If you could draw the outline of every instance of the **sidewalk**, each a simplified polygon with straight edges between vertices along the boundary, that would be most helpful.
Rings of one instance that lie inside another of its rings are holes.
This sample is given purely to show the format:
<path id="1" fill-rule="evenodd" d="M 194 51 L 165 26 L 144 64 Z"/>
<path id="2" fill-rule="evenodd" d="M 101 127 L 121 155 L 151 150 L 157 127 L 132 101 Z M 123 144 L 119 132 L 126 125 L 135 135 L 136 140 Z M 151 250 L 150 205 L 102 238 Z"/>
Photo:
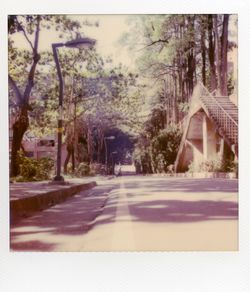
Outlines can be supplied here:
<path id="1" fill-rule="evenodd" d="M 64 201 L 68 198 L 82 191 L 90 189 L 97 185 L 96 181 L 100 180 L 100 178 L 90 177 L 91 178 L 71 179 L 67 179 L 67 184 L 63 185 L 54 185 L 49 183 L 49 181 L 36 182 L 10 183 L 10 218 L 12 223 L 17 219 L 21 217 L 27 217 L 36 212 L 50 207 L 54 205 Z"/>

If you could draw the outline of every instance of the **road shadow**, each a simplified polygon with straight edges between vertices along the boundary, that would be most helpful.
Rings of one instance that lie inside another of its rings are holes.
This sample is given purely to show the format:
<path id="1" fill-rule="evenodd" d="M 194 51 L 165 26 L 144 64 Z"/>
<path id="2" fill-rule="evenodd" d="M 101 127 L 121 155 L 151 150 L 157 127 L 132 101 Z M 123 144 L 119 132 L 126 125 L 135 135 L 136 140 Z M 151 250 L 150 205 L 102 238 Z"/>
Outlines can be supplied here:
<path id="1" fill-rule="evenodd" d="M 214 179 L 168 179 L 162 182 L 162 178 L 159 180 L 150 178 L 142 181 L 135 180 L 135 181 L 126 182 L 124 191 L 128 200 L 119 202 L 119 205 L 128 204 L 129 211 L 132 222 L 165 223 L 186 223 L 213 220 L 236 220 L 238 217 L 238 202 L 227 200 L 227 194 L 237 196 L 238 184 L 238 180 Z M 98 220 L 97 224 L 108 224 L 120 220 L 114 212 L 115 202 L 110 202 L 105 208 L 105 216 L 102 220 Z M 203 195 L 212 192 L 217 192 L 223 195 L 218 199 L 207 200 L 199 199 L 199 194 Z M 173 192 L 182 194 L 182 199 L 171 199 L 169 195 L 165 200 L 164 193 L 169 193 Z M 136 200 L 142 196 L 152 196 L 149 201 L 142 201 Z M 190 200 L 188 196 L 192 194 L 196 194 L 197 199 Z M 154 199 L 154 195 L 160 194 L 162 199 Z M 117 196 L 122 191 L 117 190 Z M 122 216 L 121 221 L 125 221 Z M 185 195 L 187 199 L 185 201 Z"/>
<path id="2" fill-rule="evenodd" d="M 114 185 L 107 184 L 104 186 L 98 186 L 88 191 L 79 193 L 65 202 L 54 206 L 48 209 L 38 213 L 31 217 L 27 218 L 21 219 L 16 223 L 11 226 L 10 233 L 10 246 L 12 250 L 39 251 L 49 251 L 54 249 L 56 245 L 50 245 L 46 240 L 46 235 L 64 235 L 73 236 L 82 235 L 89 231 L 92 226 L 91 223 L 102 211 L 107 199 L 108 194 Z M 44 241 L 33 240 L 33 236 L 38 236 L 44 233 Z M 28 240 L 30 236 L 32 236 L 32 240 Z"/>
<path id="3" fill-rule="evenodd" d="M 195 201 L 173 200 L 155 200 L 148 202 L 134 202 L 128 204 L 131 222 L 158 223 L 185 223 L 214 220 L 237 220 L 238 216 L 238 204 L 230 201 L 219 201 L 205 200 Z M 124 221 L 122 213 L 121 218 L 114 213 L 114 206 L 105 207 L 105 218 L 97 221 L 96 225 L 107 224 L 114 222 Z"/>
<path id="4" fill-rule="evenodd" d="M 218 192 L 237 196 L 236 192 L 238 188 L 237 181 L 219 180 L 212 181 L 209 179 L 195 180 L 191 179 L 179 180 L 167 180 L 167 183 L 160 180 L 140 181 L 136 180 L 124 183 L 124 189 L 118 188 L 113 182 L 109 184 L 98 186 L 89 191 L 80 193 L 69 199 L 65 202 L 39 213 L 32 217 L 21 220 L 11 228 L 11 250 L 36 251 L 51 251 L 57 247 L 46 240 L 46 235 L 55 235 L 70 236 L 74 241 L 74 236 L 81 236 L 88 232 L 93 226 L 100 226 L 119 221 L 124 221 L 123 214 L 117 216 L 117 204 L 120 206 L 128 207 L 130 215 L 129 220 L 134 222 L 155 223 L 186 223 L 219 220 L 237 220 L 238 216 L 238 206 L 237 202 L 227 200 L 225 196 L 223 199 L 200 200 L 197 193 L 197 200 L 188 200 L 189 194 L 198 192 L 202 195 L 207 192 Z M 171 199 L 171 193 L 165 200 L 163 192 L 177 192 L 185 193 L 182 199 Z M 140 200 L 140 196 L 151 195 L 150 200 Z M 121 200 L 117 199 L 121 192 L 125 192 L 125 199 Z M 156 199 L 152 193 L 160 193 L 161 199 Z M 108 195 L 113 188 L 117 188 L 112 193 L 107 204 Z M 44 241 L 39 241 L 39 236 L 45 234 Z M 33 240 L 36 235 L 38 240 Z"/>

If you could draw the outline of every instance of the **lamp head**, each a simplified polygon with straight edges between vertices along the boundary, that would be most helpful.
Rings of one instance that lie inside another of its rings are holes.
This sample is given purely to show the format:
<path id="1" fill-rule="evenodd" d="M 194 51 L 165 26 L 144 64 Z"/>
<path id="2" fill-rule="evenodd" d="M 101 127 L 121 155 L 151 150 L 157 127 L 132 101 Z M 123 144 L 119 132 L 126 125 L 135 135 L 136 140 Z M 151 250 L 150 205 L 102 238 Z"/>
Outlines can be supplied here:
<path id="1" fill-rule="evenodd" d="M 116 138 L 114 136 L 110 136 L 108 137 L 104 137 L 105 139 L 110 140 L 114 140 Z"/>
<path id="2" fill-rule="evenodd" d="M 65 43 L 65 46 L 71 48 L 80 48 L 78 49 L 85 48 L 89 48 L 94 46 L 96 42 L 96 40 L 90 38 L 84 37 L 86 38 L 78 38 L 74 40 L 69 41 Z"/>

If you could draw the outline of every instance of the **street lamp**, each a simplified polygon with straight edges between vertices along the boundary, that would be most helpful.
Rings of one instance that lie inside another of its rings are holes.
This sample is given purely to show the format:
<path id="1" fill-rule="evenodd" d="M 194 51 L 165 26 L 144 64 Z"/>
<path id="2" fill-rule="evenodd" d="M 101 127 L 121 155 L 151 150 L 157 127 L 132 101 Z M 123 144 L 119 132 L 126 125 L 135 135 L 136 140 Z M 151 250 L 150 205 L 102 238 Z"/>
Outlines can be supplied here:
<path id="1" fill-rule="evenodd" d="M 52 46 L 53 55 L 55 62 L 58 76 L 59 80 L 59 109 L 58 128 L 57 130 L 58 134 L 58 138 L 57 159 L 56 175 L 54 178 L 54 182 L 64 182 L 64 179 L 62 175 L 61 177 L 61 157 L 62 139 L 62 135 L 63 129 L 62 125 L 63 119 L 63 79 L 62 75 L 58 56 L 57 51 L 57 49 L 61 47 L 76 48 L 92 47 L 94 46 L 96 42 L 94 39 L 86 38 L 77 38 L 77 39 L 63 43 L 53 43 Z"/>
<path id="2" fill-rule="evenodd" d="M 105 151 L 105 162 L 106 170 L 106 174 L 108 174 L 108 157 L 107 144 L 106 140 L 114 140 L 115 138 L 114 136 L 110 136 L 108 137 L 104 137 Z"/>

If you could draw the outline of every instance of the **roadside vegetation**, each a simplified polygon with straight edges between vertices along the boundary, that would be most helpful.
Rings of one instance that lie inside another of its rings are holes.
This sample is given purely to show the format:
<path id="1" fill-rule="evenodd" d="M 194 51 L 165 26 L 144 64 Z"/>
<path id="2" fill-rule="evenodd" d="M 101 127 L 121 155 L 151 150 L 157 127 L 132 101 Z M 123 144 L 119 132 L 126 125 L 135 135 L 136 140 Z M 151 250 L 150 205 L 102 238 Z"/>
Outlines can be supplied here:
<path id="1" fill-rule="evenodd" d="M 113 174 L 115 163 L 135 163 L 137 173 L 172 173 L 182 134 L 182 120 L 187 114 L 190 100 L 195 84 L 200 80 L 211 91 L 216 90 L 223 95 L 231 94 L 235 88 L 227 66 L 227 54 L 238 45 L 229 39 L 229 23 L 237 21 L 230 15 L 210 15 L 136 15 L 128 17 L 131 29 L 120 37 L 120 45 L 127 47 L 135 57 L 136 66 L 132 70 L 121 64 L 115 66 L 111 57 L 99 55 L 95 48 L 76 50 L 65 48 L 60 49 L 59 58 L 64 80 L 64 109 L 63 141 L 67 154 L 62 163 L 64 174 L 71 177 L 80 177 L 90 175 L 106 174 L 105 164 L 108 164 L 108 174 Z M 45 31 L 56 33 L 64 42 L 83 35 L 86 26 L 100 26 L 96 21 L 92 23 L 83 19 L 76 21 L 67 16 L 24 15 L 20 16 L 11 15 L 8 19 L 9 39 L 9 101 L 12 136 L 11 146 L 10 177 L 16 181 L 31 181 L 52 179 L 55 171 L 55 158 L 34 159 L 26 157 L 27 152 L 23 145 L 23 140 L 30 136 L 41 138 L 56 133 L 58 115 L 58 80 L 52 50 L 40 51 L 41 33 Z M 211 161 L 199 166 L 200 170 L 218 170 L 231 171 L 237 168 L 226 161 L 218 163 Z M 21 35 L 28 49 L 19 47 L 14 40 L 14 35 Z M 114 137 L 114 141 L 105 141 L 105 137 Z M 194 166 L 190 165 L 190 171 L 194 171 Z"/>

